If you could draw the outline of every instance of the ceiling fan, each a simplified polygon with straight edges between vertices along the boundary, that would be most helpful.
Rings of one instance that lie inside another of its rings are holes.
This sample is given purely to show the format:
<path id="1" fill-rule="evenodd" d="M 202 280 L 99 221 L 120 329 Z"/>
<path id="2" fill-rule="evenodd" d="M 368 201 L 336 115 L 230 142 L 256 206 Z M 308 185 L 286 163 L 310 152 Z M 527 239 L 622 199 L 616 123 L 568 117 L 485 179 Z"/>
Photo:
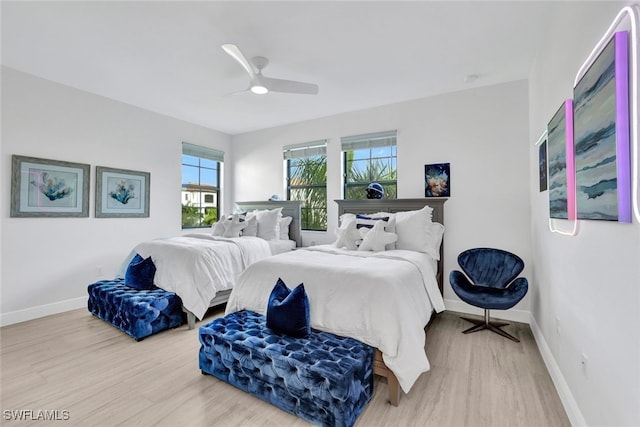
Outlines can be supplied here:
<path id="1" fill-rule="evenodd" d="M 222 49 L 237 61 L 243 67 L 250 77 L 250 81 L 248 90 L 256 94 L 265 94 L 269 92 L 279 92 L 301 94 L 309 94 L 314 95 L 318 93 L 318 85 L 314 84 L 288 80 L 270 78 L 262 75 L 262 71 L 269 63 L 268 59 L 260 56 L 254 57 L 250 63 L 236 45 L 232 44 L 223 44 Z"/>

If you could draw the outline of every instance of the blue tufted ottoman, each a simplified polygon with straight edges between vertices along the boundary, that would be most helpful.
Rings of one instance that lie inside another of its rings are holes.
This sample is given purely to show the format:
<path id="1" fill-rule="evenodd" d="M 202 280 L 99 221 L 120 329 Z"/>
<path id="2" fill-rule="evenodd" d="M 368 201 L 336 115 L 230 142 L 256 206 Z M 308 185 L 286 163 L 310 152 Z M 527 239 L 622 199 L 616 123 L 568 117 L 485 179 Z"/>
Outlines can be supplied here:
<path id="1" fill-rule="evenodd" d="M 157 288 L 149 290 L 139 290 L 126 286 L 123 279 L 99 281 L 88 286 L 88 310 L 94 315 L 118 328 L 137 340 L 167 329 L 180 326 L 183 322 L 182 301 L 176 294 Z"/>
<path id="2" fill-rule="evenodd" d="M 266 327 L 266 317 L 255 312 L 243 310 L 215 320 L 199 328 L 200 349 L 199 366 L 203 373 L 210 374 L 307 421 L 328 426 L 352 426 L 372 396 L 373 382 L 373 348 L 357 340 L 314 330 L 308 338 L 296 338 L 277 334 Z"/>

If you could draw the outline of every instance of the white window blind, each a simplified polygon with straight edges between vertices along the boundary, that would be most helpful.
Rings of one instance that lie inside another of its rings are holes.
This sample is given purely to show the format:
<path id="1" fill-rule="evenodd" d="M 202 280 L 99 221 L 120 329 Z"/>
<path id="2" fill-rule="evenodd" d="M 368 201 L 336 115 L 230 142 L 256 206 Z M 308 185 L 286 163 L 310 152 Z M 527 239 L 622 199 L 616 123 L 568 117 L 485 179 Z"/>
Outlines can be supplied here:
<path id="1" fill-rule="evenodd" d="M 283 147 L 283 158 L 286 160 L 300 158 L 311 157 L 315 156 L 326 155 L 327 140 L 323 139 L 300 144 L 288 145 Z"/>
<path id="2" fill-rule="evenodd" d="M 219 150 L 207 147 L 200 146 L 184 142 L 183 141 L 182 146 L 182 154 L 207 159 L 214 161 L 220 162 L 224 162 L 224 151 Z"/>
<path id="3" fill-rule="evenodd" d="M 391 130 L 393 131 L 388 131 L 342 137 L 341 140 L 342 151 L 350 151 L 373 148 L 395 146 L 397 137 L 397 130 Z"/>

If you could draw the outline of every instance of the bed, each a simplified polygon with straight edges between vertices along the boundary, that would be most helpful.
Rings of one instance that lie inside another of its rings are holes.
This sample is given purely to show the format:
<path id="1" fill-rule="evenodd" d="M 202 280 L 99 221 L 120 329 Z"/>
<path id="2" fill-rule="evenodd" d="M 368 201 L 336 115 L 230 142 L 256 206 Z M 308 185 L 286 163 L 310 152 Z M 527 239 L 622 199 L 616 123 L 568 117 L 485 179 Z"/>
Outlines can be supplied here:
<path id="1" fill-rule="evenodd" d="M 131 258 L 137 253 L 143 258 L 151 257 L 156 267 L 154 286 L 176 293 L 183 300 L 183 309 L 187 315 L 189 329 L 194 329 L 196 319 L 202 319 L 208 308 L 221 305 L 226 303 L 238 276 L 247 266 L 262 259 L 279 253 L 288 252 L 301 245 L 300 219 L 301 215 L 301 204 L 297 201 L 254 201 L 252 202 L 237 202 L 234 212 L 272 211 L 277 208 L 282 208 L 282 217 L 292 217 L 288 227 L 288 240 L 281 239 L 267 240 L 254 236 L 231 237 L 212 236 L 211 232 L 203 233 L 192 233 L 168 239 L 159 239 L 143 242 L 136 246 L 123 266 L 128 266 Z M 120 277 L 124 277 L 125 268 L 121 268 Z"/>
<path id="2" fill-rule="evenodd" d="M 291 289 L 303 282 L 309 298 L 312 328 L 358 339 L 376 348 L 374 372 L 388 379 L 390 404 L 398 406 L 401 389 L 408 392 L 421 373 L 429 370 L 430 366 L 424 350 L 425 340 L 425 329 L 435 314 L 445 310 L 442 296 L 443 278 L 442 274 L 443 258 L 441 239 L 431 254 L 403 248 L 377 252 L 357 251 L 326 245 L 303 248 L 264 259 L 249 266 L 239 277 L 227 303 L 226 314 L 247 309 L 265 315 L 268 298 L 275 282 L 280 277 Z M 391 213 L 397 218 L 413 217 L 427 205 L 432 208 L 432 222 L 443 224 L 445 199 L 433 198 L 427 199 L 369 200 L 337 200 L 340 215 L 352 213 L 362 214 Z M 402 233 L 407 234 L 405 224 Z"/>

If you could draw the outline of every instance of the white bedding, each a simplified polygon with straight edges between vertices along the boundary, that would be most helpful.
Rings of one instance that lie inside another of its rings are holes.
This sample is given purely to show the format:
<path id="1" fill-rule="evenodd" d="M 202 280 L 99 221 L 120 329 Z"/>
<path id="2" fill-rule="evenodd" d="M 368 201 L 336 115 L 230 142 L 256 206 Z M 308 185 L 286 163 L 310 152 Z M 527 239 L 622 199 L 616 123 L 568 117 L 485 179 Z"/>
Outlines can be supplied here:
<path id="1" fill-rule="evenodd" d="M 271 250 L 271 254 L 274 255 L 293 250 L 296 246 L 296 242 L 292 240 L 271 240 L 267 242 Z"/>
<path id="2" fill-rule="evenodd" d="M 301 249 L 267 258 L 248 267 L 240 276 L 231 293 L 226 309 L 226 314 L 245 309 L 265 314 L 269 294 L 279 276 L 291 289 L 302 282 L 309 297 L 311 324 L 314 328 L 357 339 L 377 348 L 382 352 L 385 364 L 396 376 L 403 391 L 408 392 L 421 373 L 428 371 L 430 367 L 424 350 L 425 340 L 424 330 L 433 310 L 440 312 L 444 310 L 444 302 L 439 291 L 431 257 L 427 254 L 404 250 L 393 250 L 381 252 L 369 252 L 338 249 L 329 244 Z"/>
<path id="3" fill-rule="evenodd" d="M 135 247 L 134 251 L 144 258 L 151 257 L 156 267 L 154 284 L 163 289 L 176 293 L 182 300 L 184 307 L 195 315 L 198 319 L 202 319 L 217 291 L 232 289 L 238 276 L 244 269 L 255 262 L 271 255 L 270 245 L 264 240 L 256 237 L 225 238 L 202 234 L 189 234 L 179 237 L 143 242 Z"/>

